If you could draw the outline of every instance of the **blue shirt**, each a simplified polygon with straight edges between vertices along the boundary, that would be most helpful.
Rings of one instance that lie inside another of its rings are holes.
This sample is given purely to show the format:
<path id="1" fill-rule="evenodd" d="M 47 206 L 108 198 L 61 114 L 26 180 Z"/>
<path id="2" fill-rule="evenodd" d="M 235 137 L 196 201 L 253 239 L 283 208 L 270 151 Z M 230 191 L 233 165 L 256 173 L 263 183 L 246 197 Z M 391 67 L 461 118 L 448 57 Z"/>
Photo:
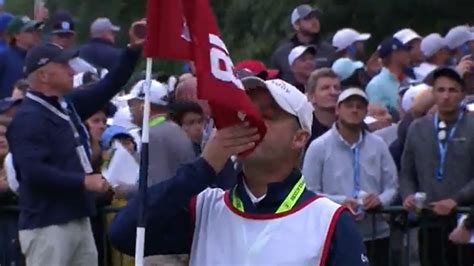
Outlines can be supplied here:
<path id="1" fill-rule="evenodd" d="M 384 67 L 379 74 L 374 77 L 368 84 L 366 88 L 366 92 L 368 96 L 370 103 L 379 105 L 383 107 L 391 108 L 396 109 L 398 105 L 398 95 L 400 84 L 396 76 L 393 75 L 388 69 Z"/>
<path id="2" fill-rule="evenodd" d="M 14 84 L 19 80 L 24 78 L 25 76 L 23 69 L 24 67 L 24 62 L 27 52 L 28 51 L 17 47 L 9 47 L 0 54 L 0 99 L 6 98 L 11 96 L 13 89 Z"/>

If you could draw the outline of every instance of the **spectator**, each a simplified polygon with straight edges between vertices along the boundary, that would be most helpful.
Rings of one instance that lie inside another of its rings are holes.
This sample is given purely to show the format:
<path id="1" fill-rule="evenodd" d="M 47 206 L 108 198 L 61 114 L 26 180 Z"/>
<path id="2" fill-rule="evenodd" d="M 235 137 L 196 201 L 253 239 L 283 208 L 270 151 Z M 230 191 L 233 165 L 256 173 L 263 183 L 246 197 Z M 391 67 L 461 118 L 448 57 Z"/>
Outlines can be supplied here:
<path id="1" fill-rule="evenodd" d="M 172 111 L 170 115 L 171 120 L 172 120 L 180 126 L 181 126 L 191 140 L 193 144 L 194 150 L 197 156 L 201 155 L 201 147 L 203 139 L 204 123 L 204 113 L 200 105 L 195 102 L 189 101 L 179 101 L 174 103 L 172 107 Z"/>
<path id="2" fill-rule="evenodd" d="M 115 142 L 118 142 L 132 154 L 134 154 L 137 150 L 137 144 L 134 140 L 134 137 L 130 134 L 126 128 L 119 126 L 114 125 L 107 128 L 102 135 L 101 140 L 101 145 L 104 150 L 108 150 L 115 147 Z"/>
<path id="3" fill-rule="evenodd" d="M 95 214 L 94 197 L 90 192 L 103 192 L 107 190 L 107 186 L 101 175 L 92 174 L 87 134 L 81 121 L 86 120 L 109 101 L 129 79 L 140 56 L 143 40 L 130 33 L 130 45 L 123 53 L 115 69 L 107 77 L 86 90 L 72 90 L 73 82 L 73 71 L 68 64 L 70 59 L 76 58 L 77 53 L 67 52 L 52 44 L 41 45 L 30 50 L 26 58 L 26 71 L 31 88 L 9 127 L 7 136 L 20 186 L 19 196 L 20 208 L 19 228 L 20 243 L 28 265 L 98 265 L 97 251 L 92 234 L 89 217 Z M 67 93 L 66 99 L 59 101 Z M 32 245 L 38 242 L 42 245 Z"/>
<path id="4" fill-rule="evenodd" d="M 311 74 L 315 69 L 315 61 L 316 51 L 313 46 L 298 46 L 293 48 L 290 53 L 288 57 L 288 62 L 291 67 L 291 71 L 293 75 L 293 81 L 292 85 L 296 86 L 303 94 L 305 91 L 304 87 L 308 79 Z"/>
<path id="5" fill-rule="evenodd" d="M 10 21 L 5 32 L 9 44 L 9 48 L 0 54 L 0 99 L 8 97 L 12 94 L 14 83 L 20 79 L 24 78 L 24 74 L 23 70 L 24 66 L 24 61 L 28 50 L 40 43 L 40 37 L 39 30 L 43 27 L 43 22 L 34 21 L 25 16 L 17 16 Z"/>
<path id="6" fill-rule="evenodd" d="M 323 40 L 320 31 L 321 26 L 319 19 L 322 11 L 317 8 L 313 8 L 308 5 L 300 5 L 294 9 L 291 15 L 291 23 L 295 33 L 293 37 L 288 41 L 280 46 L 274 53 L 271 60 L 273 67 L 277 68 L 280 72 L 280 77 L 284 80 L 290 83 L 294 83 L 293 75 L 288 60 L 288 56 L 293 48 L 301 45 L 306 46 L 310 45 L 315 47 L 317 51 L 316 60 L 316 68 L 330 66 L 335 55 L 335 50 L 331 45 Z"/>
<path id="7" fill-rule="evenodd" d="M 397 39 L 408 49 L 410 56 L 410 64 L 409 66 L 413 67 L 418 65 L 423 62 L 424 58 L 423 54 L 420 47 L 422 38 L 419 34 L 411 29 L 407 28 L 406 28 L 397 32 L 392 36 Z"/>
<path id="8" fill-rule="evenodd" d="M 472 178 L 473 165 L 472 140 L 471 133 L 474 129 L 474 117 L 466 112 L 461 104 L 465 95 L 463 80 L 456 71 L 448 68 L 442 68 L 434 72 L 433 96 L 438 110 L 434 115 L 428 115 L 413 122 L 409 128 L 401 163 L 400 182 L 400 189 L 401 195 L 404 200 L 404 206 L 409 210 L 415 210 L 415 192 L 426 192 L 426 198 L 436 217 L 426 217 L 429 227 L 422 236 L 420 232 L 419 239 L 421 251 L 420 258 L 423 265 L 441 265 L 444 260 L 449 265 L 458 265 L 458 248 L 464 265 L 473 265 L 473 248 L 461 247 L 456 247 L 447 241 L 449 232 L 456 226 L 456 217 L 450 216 L 456 207 L 474 203 L 474 182 Z"/>
<path id="9" fill-rule="evenodd" d="M 71 16 L 68 12 L 64 11 L 59 11 L 51 18 L 50 23 L 51 30 L 50 35 L 50 42 L 54 44 L 58 45 L 64 49 L 70 49 L 74 47 L 76 34 L 75 29 L 75 24 Z"/>
<path id="10" fill-rule="evenodd" d="M 120 27 L 113 25 L 108 18 L 97 18 L 91 25 L 90 30 L 91 38 L 88 43 L 81 47 L 80 52 L 80 57 L 96 67 L 100 68 L 104 68 L 110 71 L 114 66 L 116 64 L 121 53 L 120 49 L 114 47 L 115 41 L 115 34 L 120 31 Z"/>
<path id="11" fill-rule="evenodd" d="M 381 266 L 388 265 L 389 251 L 389 239 L 390 231 L 389 226 L 380 215 L 376 215 L 376 224 L 374 234 L 370 217 L 364 218 L 364 212 L 376 209 L 382 206 L 389 206 L 393 201 L 397 193 L 398 184 L 396 167 L 385 143 L 379 138 L 363 129 L 362 124 L 364 118 L 367 114 L 368 98 L 362 90 L 355 88 L 349 88 L 341 93 L 337 102 L 336 112 L 338 116 L 338 120 L 331 130 L 311 143 L 307 151 L 302 171 L 308 188 L 315 193 L 325 196 L 337 203 L 344 205 L 353 210 L 369 254 L 370 265 Z"/>
<path id="12" fill-rule="evenodd" d="M 336 50 L 336 54 L 337 58 L 348 58 L 354 60 L 361 60 L 365 58 L 365 53 L 364 42 L 368 40 L 372 35 L 369 33 L 360 33 L 353 29 L 349 28 L 345 28 L 336 32 L 332 40 L 332 45 Z"/>
<path id="13" fill-rule="evenodd" d="M 400 87 L 400 83 L 405 77 L 404 70 L 410 63 L 409 48 L 405 46 L 396 38 L 386 38 L 381 44 L 379 48 L 379 55 L 382 60 L 384 66 L 380 73 L 373 78 L 367 85 L 366 90 L 370 104 L 376 104 L 389 109 L 391 113 L 398 108 L 398 95 Z"/>
<path id="14" fill-rule="evenodd" d="M 4 35 L 6 28 L 9 23 L 13 18 L 13 16 L 12 15 L 7 13 L 2 13 L 0 10 L 0 53 L 1 53 L 8 48 L 8 44 L 6 40 Z"/>
<path id="15" fill-rule="evenodd" d="M 264 117 L 268 130 L 263 141 L 243 162 L 243 171 L 239 176 L 239 183 L 228 193 L 220 189 L 206 189 L 224 166 L 232 154 L 236 154 L 255 146 L 251 143 L 260 138 L 254 129 L 239 125 L 218 131 L 205 148 L 202 157 L 192 164 L 188 164 L 179 170 L 174 178 L 150 188 L 148 192 L 150 211 L 147 223 L 150 227 L 145 238 L 145 255 L 178 252 L 191 253 L 190 265 L 258 265 L 265 264 L 272 265 L 285 264 L 298 265 L 307 264 L 330 265 L 368 265 L 364 249 L 349 213 L 327 199 L 315 199 L 315 195 L 306 189 L 300 171 L 294 167 L 304 149 L 311 127 L 311 107 L 304 95 L 291 85 L 281 80 L 264 81 L 255 77 L 243 79 L 244 86 Z M 134 199 L 117 215 L 111 227 L 110 236 L 112 243 L 120 250 L 128 254 L 134 253 L 134 245 L 137 208 L 138 201 Z M 258 241 L 262 229 L 274 223 L 279 222 L 272 230 L 267 231 L 267 241 Z M 289 193 L 293 201 L 286 207 L 279 207 Z M 289 219 L 296 207 L 301 219 Z M 328 223 L 332 219 L 335 225 L 333 233 L 328 232 Z M 249 256 L 249 249 L 258 248 L 258 251 Z M 296 186 L 299 193 L 294 195 L 290 191 Z M 189 245 L 189 237 L 193 235 L 193 245 Z M 292 228 L 290 235 L 284 228 Z M 189 222 L 195 224 L 189 229 Z M 325 248 L 329 254 L 322 253 Z M 233 245 L 224 245 L 230 241 Z M 289 251 L 290 257 L 283 250 Z M 172 243 L 163 239 L 171 239 Z"/>
<path id="16" fill-rule="evenodd" d="M 311 135 L 308 139 L 308 147 L 312 141 L 327 132 L 332 126 L 336 120 L 336 116 L 335 111 L 337 100 L 341 92 L 341 86 L 337 75 L 330 68 L 321 68 L 312 73 L 308 81 L 306 88 L 306 94 L 309 102 L 313 105 L 314 111 Z"/>
<path id="17" fill-rule="evenodd" d="M 469 54 L 469 50 L 468 43 L 472 37 L 472 33 L 470 31 L 469 27 L 464 25 L 460 26 L 457 26 L 449 30 L 445 37 L 446 43 L 451 52 L 451 60 L 450 65 L 453 66 L 457 65 L 465 55 Z"/>
<path id="18" fill-rule="evenodd" d="M 128 101 L 132 115 L 133 123 L 137 125 L 143 125 L 143 123 L 148 122 L 150 127 L 150 146 L 155 147 L 161 147 L 158 149 L 149 149 L 149 159 L 151 163 L 149 167 L 148 187 L 166 180 L 174 176 L 177 170 L 180 165 L 191 161 L 196 157 L 191 140 L 187 137 L 185 132 L 175 123 L 169 119 L 170 106 L 169 97 L 170 92 L 166 86 L 153 79 L 150 90 L 151 93 L 150 98 L 151 103 L 150 112 L 150 121 L 143 121 L 144 91 L 144 80 L 137 83 L 132 89 L 130 93 L 125 97 Z"/>
<path id="19" fill-rule="evenodd" d="M 352 87 L 360 88 L 364 90 L 366 85 L 368 81 L 368 77 L 365 71 L 364 67 L 364 63 L 360 61 L 354 61 L 348 58 L 340 58 L 334 62 L 331 68 L 337 75 L 340 81 L 343 88 L 347 88 Z"/>
<path id="20" fill-rule="evenodd" d="M 440 35 L 436 33 L 431 33 L 422 39 L 420 47 L 423 54 L 426 60 L 414 69 L 416 76 L 417 80 L 424 80 L 431 72 L 437 68 L 447 64 L 449 59 L 450 55 L 447 44 L 444 38 Z"/>
<path id="21" fill-rule="evenodd" d="M 12 100 L 21 99 L 23 99 L 24 98 L 29 87 L 28 81 L 26 79 L 23 79 L 19 80 L 15 83 L 13 91 L 11 97 Z"/>
<path id="22" fill-rule="evenodd" d="M 235 67 L 235 70 L 238 78 L 241 78 L 249 76 L 256 76 L 261 78 L 265 80 L 277 78 L 279 75 L 279 71 L 277 70 L 271 69 L 267 69 L 267 68 L 263 62 L 257 60 L 247 59 L 249 60 L 244 60 L 239 62 Z"/>

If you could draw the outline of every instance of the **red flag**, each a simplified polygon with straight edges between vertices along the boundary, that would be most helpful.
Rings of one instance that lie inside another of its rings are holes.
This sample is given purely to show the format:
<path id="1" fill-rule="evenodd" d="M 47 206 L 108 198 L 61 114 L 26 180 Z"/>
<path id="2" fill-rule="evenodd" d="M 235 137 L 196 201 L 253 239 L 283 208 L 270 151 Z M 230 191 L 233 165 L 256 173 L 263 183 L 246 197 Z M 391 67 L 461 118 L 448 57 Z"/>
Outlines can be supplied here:
<path id="1" fill-rule="evenodd" d="M 148 0 L 147 21 L 147 36 L 145 51 L 145 56 L 173 59 L 186 59 L 194 61 L 197 70 L 198 90 L 198 97 L 209 102 L 217 128 L 224 128 L 247 120 L 252 126 L 257 127 L 262 139 L 266 132 L 266 128 L 259 113 L 244 90 L 242 83 L 234 74 L 234 67 L 227 48 L 221 38 L 215 18 L 207 0 Z"/>

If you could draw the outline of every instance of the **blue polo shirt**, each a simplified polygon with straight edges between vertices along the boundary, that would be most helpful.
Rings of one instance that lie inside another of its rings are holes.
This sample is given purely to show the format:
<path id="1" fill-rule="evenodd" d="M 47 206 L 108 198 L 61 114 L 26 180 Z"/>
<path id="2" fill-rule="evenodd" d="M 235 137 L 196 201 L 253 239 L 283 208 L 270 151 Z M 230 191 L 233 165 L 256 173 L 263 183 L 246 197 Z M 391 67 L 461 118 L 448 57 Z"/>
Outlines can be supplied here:
<path id="1" fill-rule="evenodd" d="M 368 84 L 366 88 L 366 92 L 368 96 L 370 103 L 379 105 L 383 107 L 391 108 L 396 109 L 397 107 L 398 95 L 400 83 L 396 76 L 391 73 L 388 69 L 384 67 L 379 74 L 374 77 Z"/>

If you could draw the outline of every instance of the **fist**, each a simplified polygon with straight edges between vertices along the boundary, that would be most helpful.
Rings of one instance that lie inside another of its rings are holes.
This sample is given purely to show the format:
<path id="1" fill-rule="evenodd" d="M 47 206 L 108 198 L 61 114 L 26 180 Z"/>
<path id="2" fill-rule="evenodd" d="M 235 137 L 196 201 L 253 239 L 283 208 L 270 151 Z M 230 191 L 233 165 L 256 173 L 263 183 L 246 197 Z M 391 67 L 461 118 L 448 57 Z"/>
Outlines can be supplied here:
<path id="1" fill-rule="evenodd" d="M 86 175 L 85 179 L 84 180 L 84 185 L 86 189 L 86 190 L 94 192 L 102 193 L 107 191 L 109 187 L 107 181 L 99 174 L 93 174 L 91 175 Z"/>

